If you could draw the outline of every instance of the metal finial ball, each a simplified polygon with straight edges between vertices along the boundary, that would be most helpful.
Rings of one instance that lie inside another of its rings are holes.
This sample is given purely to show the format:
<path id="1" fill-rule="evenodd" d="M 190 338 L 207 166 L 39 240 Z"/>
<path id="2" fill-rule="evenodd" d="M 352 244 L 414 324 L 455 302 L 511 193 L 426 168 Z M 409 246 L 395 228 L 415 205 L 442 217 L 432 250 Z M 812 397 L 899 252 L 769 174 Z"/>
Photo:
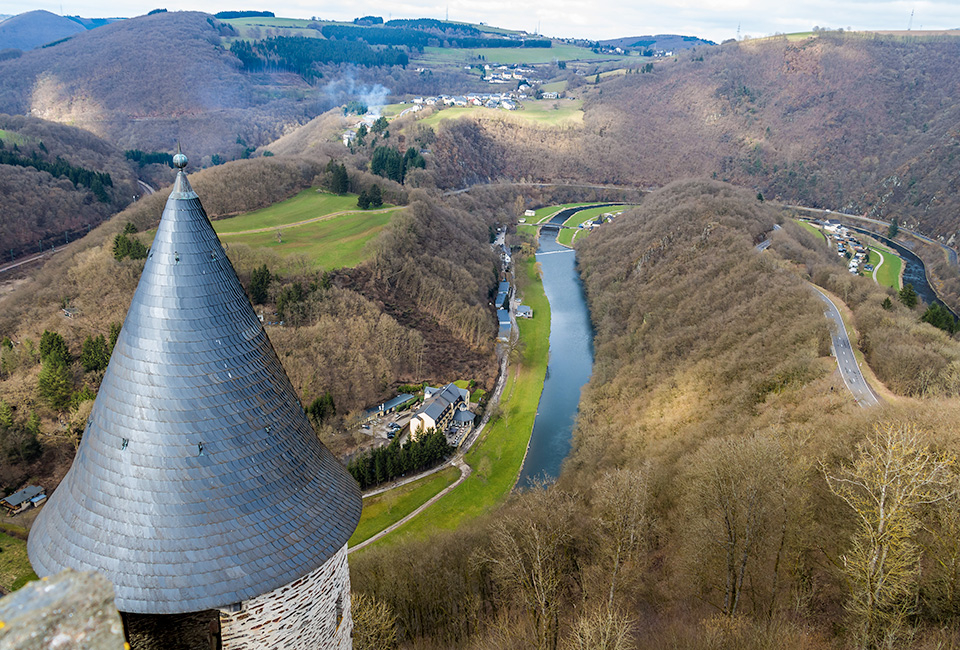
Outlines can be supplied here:
<path id="1" fill-rule="evenodd" d="M 187 156 L 181 153 L 177 153 L 177 154 L 173 156 L 173 162 L 174 166 L 181 170 L 185 168 L 188 161 Z"/>

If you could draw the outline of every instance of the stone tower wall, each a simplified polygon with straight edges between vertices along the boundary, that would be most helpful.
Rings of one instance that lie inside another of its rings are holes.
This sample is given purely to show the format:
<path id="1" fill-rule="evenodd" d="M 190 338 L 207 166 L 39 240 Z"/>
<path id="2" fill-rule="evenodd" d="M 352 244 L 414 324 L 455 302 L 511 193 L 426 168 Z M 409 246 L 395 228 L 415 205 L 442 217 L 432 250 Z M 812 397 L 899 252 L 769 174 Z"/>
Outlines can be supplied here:
<path id="1" fill-rule="evenodd" d="M 347 546 L 345 545 L 323 565 L 300 579 L 243 603 L 241 611 L 234 613 L 220 612 L 222 650 L 271 650 L 279 648 L 286 650 L 352 650 L 352 621 L 350 609 L 349 571 L 347 561 Z"/>

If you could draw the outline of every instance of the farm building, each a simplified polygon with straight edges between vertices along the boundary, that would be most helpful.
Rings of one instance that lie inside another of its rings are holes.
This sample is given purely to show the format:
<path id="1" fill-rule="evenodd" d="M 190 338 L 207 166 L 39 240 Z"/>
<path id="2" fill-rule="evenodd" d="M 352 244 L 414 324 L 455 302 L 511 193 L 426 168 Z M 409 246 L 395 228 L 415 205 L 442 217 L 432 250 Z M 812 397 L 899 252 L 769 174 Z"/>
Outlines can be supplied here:
<path id="1" fill-rule="evenodd" d="M 14 515 L 33 507 L 41 505 L 47 497 L 43 488 L 39 486 L 27 486 L 21 490 L 2 499 L 0 503 L 8 515 Z"/>
<path id="2" fill-rule="evenodd" d="M 400 394 L 385 402 L 364 411 L 362 421 L 366 422 L 376 418 L 396 411 L 416 399 L 416 395 L 404 394 Z"/>

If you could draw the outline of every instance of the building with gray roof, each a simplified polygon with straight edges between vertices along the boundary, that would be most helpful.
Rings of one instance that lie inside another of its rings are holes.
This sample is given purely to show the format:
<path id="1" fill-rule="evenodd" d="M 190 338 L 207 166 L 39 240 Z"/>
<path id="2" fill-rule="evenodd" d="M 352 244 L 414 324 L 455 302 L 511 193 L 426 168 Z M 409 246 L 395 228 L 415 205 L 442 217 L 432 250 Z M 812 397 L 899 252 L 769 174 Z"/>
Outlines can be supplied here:
<path id="1" fill-rule="evenodd" d="M 183 170 L 186 156 L 174 156 L 178 173 L 72 467 L 37 518 L 28 541 L 29 560 L 40 577 L 67 569 L 100 571 L 114 583 L 117 607 L 126 614 L 175 615 L 213 611 L 224 648 L 349 648 L 351 628 L 346 543 L 358 523 L 362 503 L 357 485 L 342 465 L 318 440 L 281 364 Z M 178 647 L 161 641 L 144 647 Z"/>
<path id="2" fill-rule="evenodd" d="M 8 496 L 0 500 L 0 505 L 6 510 L 8 514 L 16 514 L 31 507 L 32 506 L 43 502 L 46 498 L 45 492 L 43 488 L 39 486 L 27 486 L 19 491 Z"/>
<path id="3" fill-rule="evenodd" d="M 469 401 L 469 391 L 458 387 L 453 382 L 441 388 L 427 387 L 424 392 L 424 403 L 413 416 L 410 422 L 411 436 L 415 439 L 430 429 L 443 430 L 452 421 L 455 414 L 458 410 L 467 408 Z"/>

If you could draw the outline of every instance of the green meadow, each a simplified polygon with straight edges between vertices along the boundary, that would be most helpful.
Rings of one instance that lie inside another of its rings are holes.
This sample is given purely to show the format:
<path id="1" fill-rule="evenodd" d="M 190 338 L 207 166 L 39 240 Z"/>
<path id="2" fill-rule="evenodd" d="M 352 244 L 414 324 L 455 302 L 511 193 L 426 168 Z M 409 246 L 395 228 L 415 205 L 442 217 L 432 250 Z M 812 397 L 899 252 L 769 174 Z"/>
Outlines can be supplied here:
<path id="1" fill-rule="evenodd" d="M 235 217 L 214 222 L 214 228 L 225 245 L 246 245 L 252 248 L 269 250 L 277 254 L 282 261 L 278 268 L 280 272 L 292 269 L 284 267 L 284 259 L 292 268 L 304 256 L 314 267 L 326 269 L 355 266 L 367 258 L 364 252 L 367 243 L 381 231 L 401 207 L 391 206 L 375 210 L 364 211 L 357 208 L 355 194 L 341 196 L 309 189 L 289 199 L 266 208 Z"/>
<path id="2" fill-rule="evenodd" d="M 404 518 L 448 486 L 456 481 L 460 474 L 459 468 L 450 467 L 419 480 L 372 497 L 364 499 L 361 518 L 357 528 L 348 543 L 351 547 L 357 545 Z"/>
<path id="3" fill-rule="evenodd" d="M 578 123 L 582 123 L 583 119 L 582 100 L 526 100 L 521 102 L 522 108 L 512 111 L 508 111 L 499 108 L 493 109 L 480 106 L 454 107 L 446 107 L 419 121 L 428 126 L 435 126 L 444 120 L 455 119 L 466 116 L 473 117 L 494 117 L 527 121 L 553 126 Z"/>
<path id="4" fill-rule="evenodd" d="M 0 585 L 4 590 L 11 591 L 18 589 L 28 582 L 38 579 L 31 566 L 26 552 L 26 542 L 0 531 Z"/>
<path id="5" fill-rule="evenodd" d="M 876 271 L 876 280 L 879 285 L 900 290 L 900 276 L 902 265 L 902 259 L 893 251 L 889 248 L 877 245 L 873 245 L 869 247 L 869 263 L 873 264 Z M 878 269 L 877 266 L 880 262 L 880 256 L 877 251 L 883 253 L 883 263 Z"/>

